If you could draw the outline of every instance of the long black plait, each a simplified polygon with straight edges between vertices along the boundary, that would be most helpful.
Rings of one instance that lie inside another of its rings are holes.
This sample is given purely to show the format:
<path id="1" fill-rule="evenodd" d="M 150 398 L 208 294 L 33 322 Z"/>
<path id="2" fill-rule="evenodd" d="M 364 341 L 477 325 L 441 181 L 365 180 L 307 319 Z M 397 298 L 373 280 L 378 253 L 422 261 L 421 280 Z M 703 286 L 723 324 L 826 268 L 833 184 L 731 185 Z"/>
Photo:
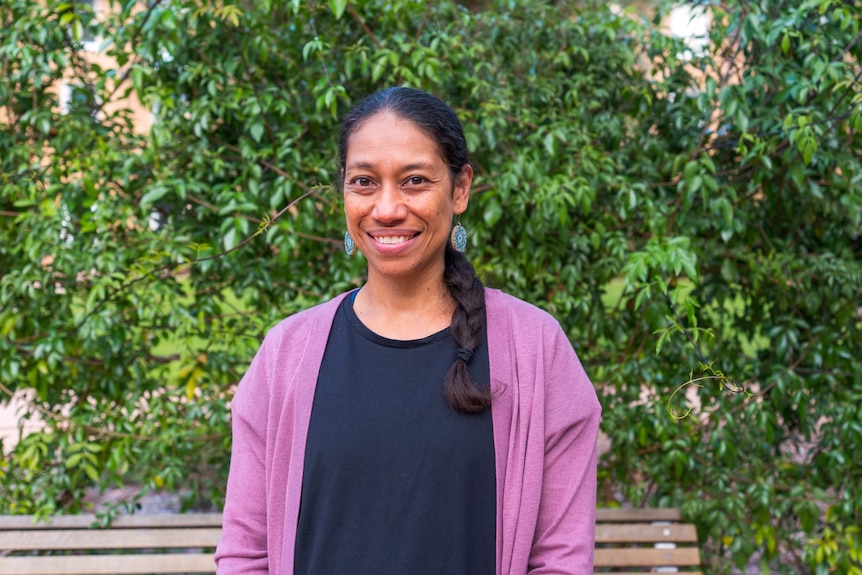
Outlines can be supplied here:
<path id="1" fill-rule="evenodd" d="M 445 258 L 444 281 L 450 294 L 456 302 L 456 307 L 453 313 L 450 330 L 459 350 L 459 356 L 450 368 L 444 381 L 444 392 L 451 406 L 460 411 L 468 413 L 478 413 L 490 405 L 492 395 L 489 386 L 479 387 L 473 380 L 467 367 L 472 354 L 481 342 L 486 323 L 486 313 L 483 283 L 476 277 L 474 269 L 464 255 L 455 251 L 447 244 Z"/>

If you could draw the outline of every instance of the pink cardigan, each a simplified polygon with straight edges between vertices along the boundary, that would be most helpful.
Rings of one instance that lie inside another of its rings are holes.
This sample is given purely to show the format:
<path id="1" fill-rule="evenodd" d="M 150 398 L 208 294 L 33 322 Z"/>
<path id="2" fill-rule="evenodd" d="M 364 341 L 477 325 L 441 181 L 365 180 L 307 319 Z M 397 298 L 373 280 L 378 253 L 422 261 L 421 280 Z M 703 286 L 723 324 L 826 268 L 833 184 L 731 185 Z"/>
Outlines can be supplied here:
<path id="1" fill-rule="evenodd" d="M 496 573 L 500 575 L 543 574 L 591 574 L 594 548 L 597 450 L 596 441 L 601 409 L 593 388 L 570 343 L 555 319 L 542 310 L 497 290 L 486 289 L 486 297 L 496 475 L 497 499 Z M 300 500 L 306 436 L 318 373 L 333 318 L 344 295 L 283 320 L 269 332 L 238 388 L 232 404 L 233 444 L 222 537 L 215 554 L 218 574 L 256 574 L 293 575 L 295 536 Z"/>

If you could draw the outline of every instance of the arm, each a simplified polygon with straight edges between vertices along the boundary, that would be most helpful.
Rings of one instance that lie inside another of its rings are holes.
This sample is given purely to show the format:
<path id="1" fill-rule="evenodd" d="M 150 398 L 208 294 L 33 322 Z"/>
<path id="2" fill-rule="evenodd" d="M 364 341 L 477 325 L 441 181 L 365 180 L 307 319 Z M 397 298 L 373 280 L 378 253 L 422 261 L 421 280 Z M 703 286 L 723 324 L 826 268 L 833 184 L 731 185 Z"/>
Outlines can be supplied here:
<path id="1" fill-rule="evenodd" d="M 601 408 L 592 385 L 564 333 L 559 329 L 548 345 L 550 350 L 544 370 L 544 436 L 545 448 L 541 498 L 534 540 L 530 556 L 529 571 L 530 575 L 551 574 L 587 575 L 593 573 L 593 561 L 595 530 L 597 467 L 597 437 Z"/>
<path id="2" fill-rule="evenodd" d="M 230 467 L 223 518 L 223 531 L 215 556 L 218 575 L 251 574 L 268 574 L 266 490 L 266 424 L 268 417 L 269 393 L 266 370 L 266 343 L 264 343 L 239 385 L 231 405 L 233 436 Z"/>

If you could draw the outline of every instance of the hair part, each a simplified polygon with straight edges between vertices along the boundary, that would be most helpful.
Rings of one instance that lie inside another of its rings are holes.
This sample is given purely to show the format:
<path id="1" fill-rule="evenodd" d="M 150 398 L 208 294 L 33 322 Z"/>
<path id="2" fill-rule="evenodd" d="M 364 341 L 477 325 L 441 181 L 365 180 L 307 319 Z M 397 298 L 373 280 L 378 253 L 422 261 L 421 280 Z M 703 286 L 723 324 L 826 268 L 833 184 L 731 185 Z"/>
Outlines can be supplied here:
<path id="1" fill-rule="evenodd" d="M 400 119 L 409 121 L 435 141 L 452 177 L 453 185 L 470 161 L 462 125 L 454 111 L 442 100 L 421 90 L 403 87 L 393 87 L 375 93 L 358 102 L 343 120 L 338 142 L 338 187 L 342 190 L 349 141 L 354 132 L 367 120 L 382 113 L 390 113 Z M 456 304 L 449 329 L 458 348 L 473 351 L 481 344 L 485 335 L 486 318 L 484 285 L 476 276 L 474 268 L 462 253 L 457 252 L 448 244 L 445 250 L 444 284 Z M 468 361 L 458 356 L 444 378 L 443 390 L 449 404 L 457 410 L 467 413 L 479 413 L 491 404 L 490 385 L 480 387 L 469 374 Z"/>

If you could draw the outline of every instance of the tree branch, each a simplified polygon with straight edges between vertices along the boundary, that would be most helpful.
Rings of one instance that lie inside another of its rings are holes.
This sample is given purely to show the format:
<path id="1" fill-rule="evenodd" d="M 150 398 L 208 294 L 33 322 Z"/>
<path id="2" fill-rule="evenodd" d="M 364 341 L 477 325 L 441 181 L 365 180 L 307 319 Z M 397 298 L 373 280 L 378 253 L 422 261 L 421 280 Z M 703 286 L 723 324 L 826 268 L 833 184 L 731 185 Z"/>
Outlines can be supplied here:
<path id="1" fill-rule="evenodd" d="M 348 3 L 347 8 L 348 11 L 360 25 L 366 34 L 372 41 L 378 49 L 382 49 L 383 47 L 370 28 L 366 24 L 358 13 L 353 6 L 354 5 Z"/>
<path id="2" fill-rule="evenodd" d="M 422 19 L 419 27 L 415 35 L 414 39 L 414 43 L 418 43 L 425 26 L 431 7 L 433 3 L 433 0 L 428 0 L 426 4 L 426 8 Z"/>

